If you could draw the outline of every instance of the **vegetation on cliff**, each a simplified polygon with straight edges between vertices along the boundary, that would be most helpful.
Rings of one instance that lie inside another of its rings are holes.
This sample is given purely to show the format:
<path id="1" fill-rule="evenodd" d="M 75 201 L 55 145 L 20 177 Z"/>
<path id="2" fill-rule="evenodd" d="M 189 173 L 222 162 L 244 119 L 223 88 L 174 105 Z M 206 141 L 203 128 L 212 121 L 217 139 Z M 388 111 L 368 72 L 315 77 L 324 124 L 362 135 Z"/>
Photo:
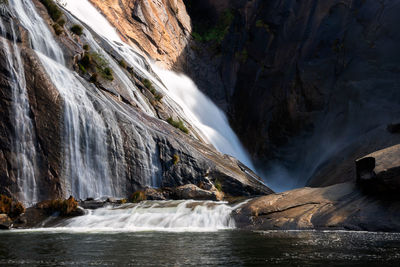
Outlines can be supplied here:
<path id="1" fill-rule="evenodd" d="M 0 195 L 0 214 L 7 214 L 10 218 L 14 218 L 25 212 L 25 209 L 21 202 L 15 201 L 14 202 L 11 198 L 4 195 Z"/>
<path id="2" fill-rule="evenodd" d="M 171 117 L 170 116 L 167 120 L 168 123 L 178 129 L 187 134 L 189 133 L 188 127 L 187 129 L 184 124 L 180 119 L 177 121 L 175 120 Z"/>
<path id="3" fill-rule="evenodd" d="M 50 214 L 58 213 L 62 216 L 69 216 L 74 214 L 74 213 L 78 208 L 78 202 L 71 196 L 67 199 L 59 199 L 44 201 L 37 204 L 37 207 L 46 211 L 46 213 Z"/>

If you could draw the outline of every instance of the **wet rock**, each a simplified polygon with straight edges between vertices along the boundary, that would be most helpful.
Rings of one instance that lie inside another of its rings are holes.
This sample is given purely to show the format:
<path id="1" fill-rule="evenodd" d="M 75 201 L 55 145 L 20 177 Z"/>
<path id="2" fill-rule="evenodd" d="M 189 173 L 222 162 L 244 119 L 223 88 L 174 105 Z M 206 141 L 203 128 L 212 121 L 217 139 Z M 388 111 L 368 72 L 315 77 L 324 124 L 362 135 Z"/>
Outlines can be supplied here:
<path id="1" fill-rule="evenodd" d="M 356 165 L 357 181 L 360 186 L 371 193 L 385 194 L 389 193 L 394 194 L 398 194 L 400 187 L 400 145 L 396 145 L 382 150 L 377 151 L 357 160 L 356 161 Z"/>
<path id="2" fill-rule="evenodd" d="M 192 184 L 186 184 L 188 185 L 181 186 L 173 189 L 173 193 L 175 198 L 178 199 L 185 199 L 204 200 L 217 200 L 217 196 L 216 192 L 215 192 L 204 190 Z"/>
<path id="3" fill-rule="evenodd" d="M 10 229 L 12 226 L 12 220 L 6 215 L 8 214 L 0 214 L 0 229 Z"/>
<path id="4" fill-rule="evenodd" d="M 147 200 L 165 200 L 167 199 L 166 194 L 167 196 L 169 195 L 162 190 L 160 190 L 152 188 L 146 188 L 144 192 L 145 195 Z"/>
<path id="5" fill-rule="evenodd" d="M 96 209 L 101 208 L 108 204 L 108 201 L 97 200 L 91 199 L 93 200 L 87 200 L 79 202 L 79 206 L 83 208 L 84 209 Z"/>

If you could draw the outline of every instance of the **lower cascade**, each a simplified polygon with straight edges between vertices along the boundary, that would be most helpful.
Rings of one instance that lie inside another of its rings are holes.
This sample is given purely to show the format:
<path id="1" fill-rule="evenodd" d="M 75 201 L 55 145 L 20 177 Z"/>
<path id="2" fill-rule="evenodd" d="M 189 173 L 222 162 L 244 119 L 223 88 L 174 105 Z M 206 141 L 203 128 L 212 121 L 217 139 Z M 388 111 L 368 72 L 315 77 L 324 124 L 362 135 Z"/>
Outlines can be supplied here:
<path id="1" fill-rule="evenodd" d="M 230 206 L 225 202 L 182 200 L 178 201 L 172 200 L 168 201 L 144 201 L 137 204 L 126 204 L 116 207 L 109 206 L 93 210 L 88 210 L 86 215 L 81 216 L 67 220 L 57 225 L 57 228 L 49 228 L 57 231 L 61 231 L 65 230 L 70 231 L 86 232 L 95 231 L 107 232 L 112 231 L 125 231 L 129 232 L 142 231 L 161 231 L 184 232 L 184 231 L 197 232 L 205 231 L 208 232 L 235 228 L 235 222 L 230 213 L 238 206 Z"/>

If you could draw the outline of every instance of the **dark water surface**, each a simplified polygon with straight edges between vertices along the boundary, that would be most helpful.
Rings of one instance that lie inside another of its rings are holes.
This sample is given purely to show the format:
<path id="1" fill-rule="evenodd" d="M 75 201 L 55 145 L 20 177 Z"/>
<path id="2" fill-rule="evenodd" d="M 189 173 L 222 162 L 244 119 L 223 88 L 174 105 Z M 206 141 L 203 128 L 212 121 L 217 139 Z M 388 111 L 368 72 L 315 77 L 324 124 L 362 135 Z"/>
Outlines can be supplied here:
<path id="1" fill-rule="evenodd" d="M 33 232 L 0 232 L 0 266 L 17 266 L 21 265 L 38 266 L 58 266 L 62 265 L 73 266 L 308 266 L 312 265 L 319 266 L 323 265 L 328 266 L 400 266 L 400 234 L 355 232 L 321 232 L 307 231 L 249 232 L 233 230 L 215 232 L 179 233 L 164 232 L 104 233 L 69 233 L 41 231 Z"/>

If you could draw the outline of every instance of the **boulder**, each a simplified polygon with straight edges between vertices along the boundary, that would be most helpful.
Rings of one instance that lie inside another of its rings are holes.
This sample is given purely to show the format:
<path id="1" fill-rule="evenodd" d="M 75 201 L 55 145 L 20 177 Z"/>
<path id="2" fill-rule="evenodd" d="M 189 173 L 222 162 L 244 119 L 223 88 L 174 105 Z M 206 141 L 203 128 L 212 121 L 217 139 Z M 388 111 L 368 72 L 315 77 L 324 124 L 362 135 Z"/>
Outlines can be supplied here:
<path id="1" fill-rule="evenodd" d="M 0 214 L 0 229 L 10 229 L 12 226 L 12 222 L 10 218 L 9 218 L 7 214 Z"/>
<path id="2" fill-rule="evenodd" d="M 153 188 L 146 188 L 144 192 L 145 196 L 146 196 L 147 200 L 165 200 L 167 199 L 165 195 L 167 194 L 163 192 L 165 191 L 158 190 Z"/>
<path id="3" fill-rule="evenodd" d="M 217 196 L 216 191 L 208 191 L 200 188 L 195 185 L 191 184 L 187 184 L 187 185 L 180 186 L 173 189 L 173 194 L 175 198 L 180 199 L 185 199 L 204 200 L 217 200 Z"/>
<path id="4" fill-rule="evenodd" d="M 364 189 L 372 193 L 397 193 L 400 188 L 400 145 L 396 145 L 388 148 L 377 151 L 362 158 L 356 160 L 356 167 L 357 183 Z"/>

